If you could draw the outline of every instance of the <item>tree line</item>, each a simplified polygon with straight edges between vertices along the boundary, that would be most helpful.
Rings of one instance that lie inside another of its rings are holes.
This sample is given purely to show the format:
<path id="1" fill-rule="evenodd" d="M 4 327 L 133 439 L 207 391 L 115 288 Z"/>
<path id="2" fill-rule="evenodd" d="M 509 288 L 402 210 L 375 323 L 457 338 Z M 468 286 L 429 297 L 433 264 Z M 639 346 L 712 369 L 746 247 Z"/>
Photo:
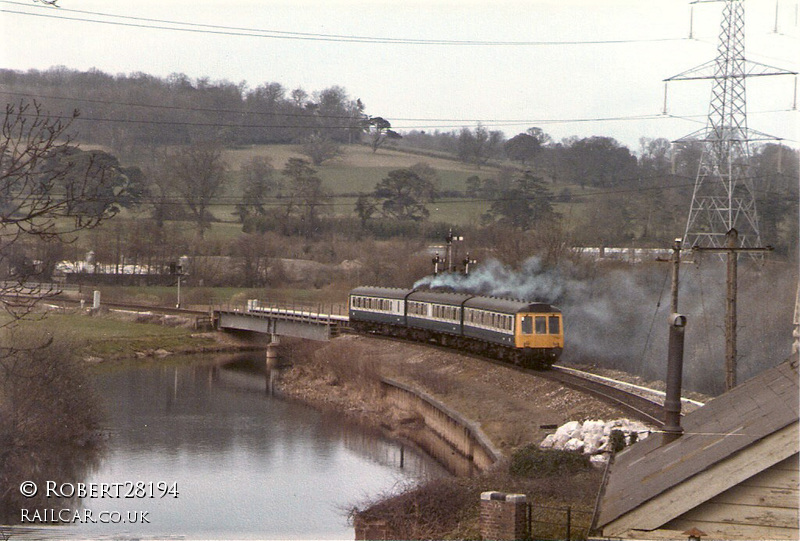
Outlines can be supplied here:
<path id="1" fill-rule="evenodd" d="M 335 86 L 310 93 L 300 87 L 291 90 L 276 82 L 267 82 L 250 89 L 245 82 L 212 81 L 208 78 L 193 79 L 178 73 L 162 78 L 139 72 L 126 75 L 111 75 L 94 69 L 84 72 L 56 66 L 44 71 L 30 70 L 25 73 L 6 69 L 0 70 L 0 87 L 13 103 L 15 96 L 35 97 L 52 111 L 81 111 L 74 124 L 83 143 L 102 144 L 124 154 L 137 148 L 181 145 L 213 141 L 226 146 L 257 144 L 301 143 L 312 136 L 321 134 L 338 143 L 359 142 L 364 131 L 365 107 L 358 99 L 351 99 L 343 87 Z"/>
<path id="2" fill-rule="evenodd" d="M 29 178 L 39 177 L 46 167 L 55 172 L 53 190 L 91 179 L 102 179 L 88 198 L 71 202 L 68 211 L 79 221 L 133 207 L 153 221 L 151 243 L 163 242 L 167 222 L 190 221 L 201 241 L 216 217 L 213 210 L 223 195 L 247 234 L 274 232 L 309 240 L 354 229 L 376 237 L 432 235 L 437 239 L 449 224 L 430 224 L 430 206 L 445 199 L 481 202 L 485 208 L 478 225 L 516 231 L 567 230 L 572 244 L 661 244 L 681 233 L 702 148 L 700 142 L 674 146 L 666 139 L 643 139 L 635 152 L 608 136 L 572 137 L 557 142 L 537 126 L 509 138 L 480 125 L 447 132 L 396 132 L 387 118 L 367 115 L 365 105 L 338 86 L 310 94 L 269 82 L 250 90 L 245 83 L 193 81 L 178 73 L 164 79 L 141 74 L 111 76 L 97 71 L 79 72 L 57 67 L 43 72 L 0 70 L 3 92 L 32 96 L 6 108 L 8 128 L 24 130 L 25 123 L 68 122 L 69 132 L 59 129 L 58 134 L 88 143 L 100 143 L 111 151 L 80 150 L 72 144 L 50 150 Z M 798 153 L 774 143 L 755 147 L 751 168 L 763 238 L 785 252 L 795 245 Z M 422 156 L 418 164 L 393 170 L 375 180 L 374 190 L 357 194 L 332 194 L 317 169 L 339 155 L 346 144 L 368 144 L 374 153 L 388 144 Z M 225 149 L 246 143 L 295 142 L 303 158 L 292 158 L 279 170 L 265 153 L 232 170 L 225 160 Z M 437 171 L 423 161 L 426 153 L 471 164 L 476 171 L 463 185 L 442 190 Z M 7 225 L 17 222 L 16 200 L 34 189 L 14 179 L 0 197 Z M 57 109 L 44 110 L 39 100 L 54 104 L 53 96 L 81 96 L 81 101 L 59 100 Z M 26 258 L 9 246 L 2 255 L 19 267 Z M 351 208 L 332 212 L 334 198 L 352 197 Z M 582 205 L 580 219 L 567 215 L 574 204 Z M 71 115 L 51 115 L 51 111 L 77 108 Z M 16 178 L 4 164 L 6 182 Z M 21 138 L 9 135 L 8 145 Z"/>

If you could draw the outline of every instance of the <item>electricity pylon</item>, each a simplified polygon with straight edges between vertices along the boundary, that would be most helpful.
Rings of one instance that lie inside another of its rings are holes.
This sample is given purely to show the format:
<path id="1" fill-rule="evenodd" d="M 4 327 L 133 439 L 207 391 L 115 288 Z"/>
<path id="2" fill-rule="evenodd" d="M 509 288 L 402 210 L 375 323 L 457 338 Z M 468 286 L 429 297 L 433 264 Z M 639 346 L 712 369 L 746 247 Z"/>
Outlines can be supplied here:
<path id="1" fill-rule="evenodd" d="M 744 0 L 705 0 L 710 1 L 724 1 L 723 18 L 720 31 L 717 57 L 711 61 L 664 80 L 665 82 L 683 80 L 714 79 L 706 127 L 675 142 L 699 141 L 704 145 L 696 178 L 689 215 L 683 240 L 687 246 L 710 247 L 724 247 L 729 230 L 738 230 L 741 247 L 759 246 L 761 241 L 752 179 L 750 175 L 750 142 L 775 138 L 747 128 L 745 82 L 746 77 L 790 74 L 797 73 L 745 60 L 744 54 Z"/>

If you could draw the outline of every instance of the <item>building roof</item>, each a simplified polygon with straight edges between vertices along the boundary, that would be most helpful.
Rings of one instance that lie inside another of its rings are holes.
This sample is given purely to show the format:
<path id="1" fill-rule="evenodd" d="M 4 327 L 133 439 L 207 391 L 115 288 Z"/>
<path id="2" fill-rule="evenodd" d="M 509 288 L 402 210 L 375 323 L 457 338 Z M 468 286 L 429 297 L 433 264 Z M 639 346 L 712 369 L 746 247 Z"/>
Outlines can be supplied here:
<path id="1" fill-rule="evenodd" d="M 676 486 L 753 444 L 798 421 L 799 400 L 798 385 L 798 358 L 796 353 L 791 359 L 758 375 L 728 392 L 710 401 L 701 408 L 685 416 L 682 421 L 684 435 L 665 445 L 660 437 L 651 437 L 637 443 L 616 456 L 605 487 L 597 522 L 598 527 L 602 527 Z M 722 482 L 720 491 L 727 489 Z"/>

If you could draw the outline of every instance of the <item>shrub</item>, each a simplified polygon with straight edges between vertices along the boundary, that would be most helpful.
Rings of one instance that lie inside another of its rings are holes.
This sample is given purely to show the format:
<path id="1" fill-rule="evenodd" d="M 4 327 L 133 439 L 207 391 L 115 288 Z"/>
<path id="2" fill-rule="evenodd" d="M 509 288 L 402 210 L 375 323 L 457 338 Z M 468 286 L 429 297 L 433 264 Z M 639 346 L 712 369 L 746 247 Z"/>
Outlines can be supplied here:
<path id="1" fill-rule="evenodd" d="M 612 453 L 617 453 L 623 450 L 625 446 L 625 434 L 620 430 L 611 430 L 610 437 L 610 446 Z"/>
<path id="2" fill-rule="evenodd" d="M 509 472 L 512 476 L 533 478 L 560 475 L 560 476 L 577 473 L 592 468 L 588 457 L 580 453 L 560 450 L 543 450 L 535 445 L 530 445 L 516 451 L 512 456 L 509 466 Z"/>
<path id="3" fill-rule="evenodd" d="M 104 447 L 98 430 L 101 416 L 99 402 L 90 386 L 84 363 L 75 357 L 76 345 L 60 337 L 50 343 L 41 335 L 46 335 L 39 322 L 34 330 L 5 329 L 0 335 L 0 437 L 0 486 L 8 490 L 0 490 L 0 522 L 7 523 L 19 520 L 19 509 L 51 506 L 41 490 L 34 498 L 24 498 L 20 492 L 8 487 L 19 487 L 22 480 L 33 480 L 41 487 L 49 478 L 71 483 L 81 480 L 97 465 Z M 14 349 L 25 346 L 31 349 Z"/>

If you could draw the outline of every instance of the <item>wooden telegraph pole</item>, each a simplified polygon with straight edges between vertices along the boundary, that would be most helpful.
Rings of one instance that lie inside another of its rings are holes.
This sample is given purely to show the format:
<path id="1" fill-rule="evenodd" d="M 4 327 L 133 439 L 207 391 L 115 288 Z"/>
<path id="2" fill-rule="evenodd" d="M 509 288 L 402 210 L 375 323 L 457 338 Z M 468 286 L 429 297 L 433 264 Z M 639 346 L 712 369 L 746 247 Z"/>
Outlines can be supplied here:
<path id="1" fill-rule="evenodd" d="M 763 253 L 773 250 L 772 246 L 760 247 L 739 247 L 738 231 L 734 228 L 729 230 L 726 236 L 726 247 L 693 247 L 693 252 L 702 252 L 723 253 L 727 254 L 726 305 L 726 322 L 725 326 L 726 346 L 726 357 L 725 361 L 726 375 L 726 391 L 734 388 L 737 384 L 737 301 L 738 259 L 739 253 Z"/>

